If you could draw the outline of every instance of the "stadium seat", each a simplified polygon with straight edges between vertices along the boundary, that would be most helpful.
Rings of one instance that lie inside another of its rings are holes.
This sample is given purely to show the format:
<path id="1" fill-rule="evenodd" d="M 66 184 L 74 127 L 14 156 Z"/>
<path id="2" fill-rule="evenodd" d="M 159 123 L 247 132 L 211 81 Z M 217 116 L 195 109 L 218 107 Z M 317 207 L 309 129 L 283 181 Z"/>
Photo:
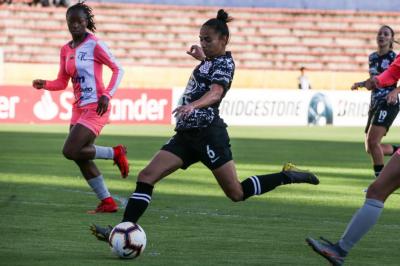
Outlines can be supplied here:
<path id="1" fill-rule="evenodd" d="M 380 25 L 389 24 L 395 28 L 400 25 L 397 13 L 389 12 L 347 11 L 256 8 L 229 8 L 229 12 L 235 19 L 230 25 L 231 35 L 230 46 L 238 66 L 245 68 L 294 70 L 302 66 L 315 70 L 331 70 L 366 71 L 368 54 L 376 48 L 375 34 Z M 92 2 L 91 6 L 95 9 L 98 36 L 108 44 L 116 56 L 126 65 L 182 66 L 192 65 L 193 61 L 184 53 L 191 45 L 198 42 L 199 27 L 207 18 L 215 16 L 217 8 L 185 6 L 109 3 Z M 39 63 L 58 62 L 59 47 L 67 42 L 70 37 L 65 22 L 65 9 L 52 7 L 36 7 L 15 4 L 0 6 L 0 43 L 5 51 L 4 61 L 9 62 L 17 62 L 26 61 Z"/>

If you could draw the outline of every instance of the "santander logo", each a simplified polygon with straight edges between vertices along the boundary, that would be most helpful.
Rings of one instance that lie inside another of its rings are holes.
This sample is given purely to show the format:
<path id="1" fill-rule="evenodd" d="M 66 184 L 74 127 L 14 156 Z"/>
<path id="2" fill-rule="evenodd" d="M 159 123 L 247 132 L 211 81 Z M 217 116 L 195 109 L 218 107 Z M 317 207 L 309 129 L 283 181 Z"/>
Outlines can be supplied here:
<path id="1" fill-rule="evenodd" d="M 53 100 L 49 91 L 44 91 L 43 95 L 41 96 L 40 101 L 35 104 L 33 108 L 33 113 L 34 111 L 35 116 L 41 120 L 51 120 L 55 118 L 58 114 L 59 110 L 58 106 Z"/>
<path id="2" fill-rule="evenodd" d="M 112 106 L 110 116 L 110 121 L 131 121 L 144 122 L 142 121 L 152 122 L 163 121 L 167 118 L 169 118 L 169 112 L 166 112 L 166 108 L 170 101 L 164 98 L 157 98 L 149 96 L 147 93 L 142 93 L 134 99 L 131 99 L 128 97 L 120 99 L 111 99 Z"/>
<path id="3" fill-rule="evenodd" d="M 30 87 L 20 86 L 0 86 L 0 123 L 4 122 L 19 123 L 68 123 L 72 116 L 73 108 L 80 108 L 73 104 L 76 102 L 73 92 L 69 90 L 61 91 L 40 91 L 34 90 Z M 112 99 L 110 114 L 110 120 L 116 124 L 171 124 L 171 114 L 172 90 L 168 89 L 121 89 Z"/>

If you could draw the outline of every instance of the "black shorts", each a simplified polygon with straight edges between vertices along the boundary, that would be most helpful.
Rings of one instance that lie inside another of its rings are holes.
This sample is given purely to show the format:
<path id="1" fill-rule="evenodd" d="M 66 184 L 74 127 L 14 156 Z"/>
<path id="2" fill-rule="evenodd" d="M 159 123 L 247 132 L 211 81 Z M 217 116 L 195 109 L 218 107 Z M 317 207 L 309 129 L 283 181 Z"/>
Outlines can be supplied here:
<path id="1" fill-rule="evenodd" d="M 388 132 L 399 111 L 399 104 L 387 104 L 386 100 L 379 103 L 378 103 L 375 107 L 370 109 L 368 113 L 368 119 L 367 124 L 365 128 L 365 133 L 367 133 L 371 125 L 380 126 L 385 127 Z"/>
<path id="2" fill-rule="evenodd" d="M 214 170 L 223 165 L 232 159 L 232 153 L 230 147 L 230 139 L 227 130 L 225 126 L 211 126 L 207 128 L 186 130 L 187 131 L 178 131 L 161 149 L 172 153 L 181 158 L 183 162 L 182 169 L 186 169 L 193 164 L 200 161 L 211 170 Z"/>

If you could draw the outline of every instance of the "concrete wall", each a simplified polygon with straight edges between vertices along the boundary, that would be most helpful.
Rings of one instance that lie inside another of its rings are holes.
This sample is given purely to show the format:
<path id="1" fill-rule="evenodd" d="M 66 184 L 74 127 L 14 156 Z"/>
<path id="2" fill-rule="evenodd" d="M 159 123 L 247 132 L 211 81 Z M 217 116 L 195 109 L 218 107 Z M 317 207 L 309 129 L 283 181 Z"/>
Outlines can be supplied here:
<path id="1" fill-rule="evenodd" d="M 168 68 L 162 67 L 158 67 L 124 66 L 125 73 L 120 86 L 122 88 L 158 88 L 185 87 L 187 83 L 193 68 L 182 68 L 172 67 Z M 234 88 L 297 89 L 298 81 L 299 71 L 250 70 L 237 68 L 232 86 Z M 58 65 L 46 64 L 31 64 L 5 63 L 4 68 L 4 83 L 0 84 L 9 85 L 17 85 L 26 86 L 31 84 L 33 79 L 43 79 L 52 80 L 56 78 L 58 71 Z M 358 72 L 308 71 L 306 74 L 309 79 L 313 89 L 318 90 L 350 90 L 350 86 L 355 82 L 367 79 L 369 74 L 366 71 Z M 108 68 L 104 67 L 104 82 L 107 83 L 110 77 L 111 73 Z"/>

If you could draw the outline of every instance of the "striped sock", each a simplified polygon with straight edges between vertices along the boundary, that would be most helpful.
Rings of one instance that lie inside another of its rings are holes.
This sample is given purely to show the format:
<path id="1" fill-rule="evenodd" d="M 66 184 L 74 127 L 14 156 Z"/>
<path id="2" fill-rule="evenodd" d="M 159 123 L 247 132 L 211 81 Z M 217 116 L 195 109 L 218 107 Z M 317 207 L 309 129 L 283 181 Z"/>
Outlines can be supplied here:
<path id="1" fill-rule="evenodd" d="M 277 173 L 265 175 L 252 176 L 246 179 L 241 183 L 243 188 L 244 196 L 243 200 L 244 200 L 254 195 L 260 195 L 265 193 L 274 189 L 278 186 L 288 184 L 291 182 L 289 177 L 288 177 L 281 172 Z"/>
<path id="2" fill-rule="evenodd" d="M 128 221 L 134 223 L 136 223 L 138 220 L 143 214 L 147 208 L 151 200 L 152 193 L 153 189 L 153 186 L 149 184 L 141 182 L 137 182 L 137 184 L 136 188 L 134 192 L 129 199 L 129 200 L 125 209 L 124 216 L 122 222 L 124 222 Z"/>
<path id="3" fill-rule="evenodd" d="M 396 154 L 396 152 L 399 148 L 400 146 L 398 145 L 392 145 L 393 151 L 394 152 L 390 155 L 393 155 L 395 152 Z"/>
<path id="4" fill-rule="evenodd" d="M 384 166 L 385 165 L 373 165 L 373 166 L 375 177 L 378 177 Z"/>

